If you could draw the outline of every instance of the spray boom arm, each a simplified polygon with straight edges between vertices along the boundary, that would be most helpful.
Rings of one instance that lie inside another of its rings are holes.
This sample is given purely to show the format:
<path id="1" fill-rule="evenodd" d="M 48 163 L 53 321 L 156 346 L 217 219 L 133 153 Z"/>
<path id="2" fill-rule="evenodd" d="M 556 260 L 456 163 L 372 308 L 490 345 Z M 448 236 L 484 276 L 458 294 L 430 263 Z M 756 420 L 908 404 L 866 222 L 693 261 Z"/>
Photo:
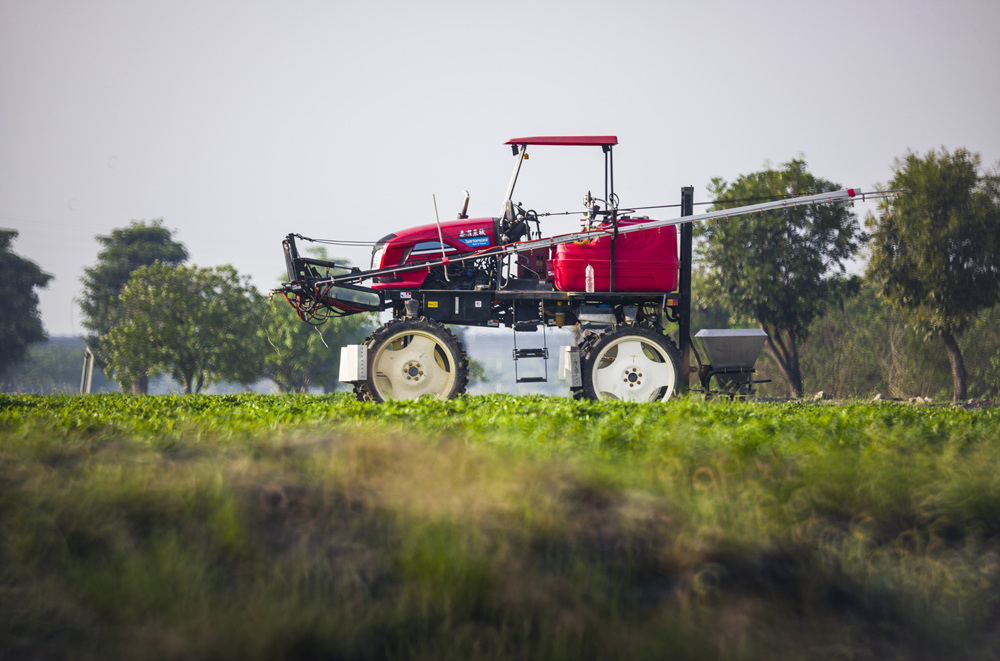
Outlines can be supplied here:
<path id="1" fill-rule="evenodd" d="M 526 251 L 569 243 L 585 241 L 639 231 L 718 219 L 726 219 L 743 215 L 811 204 L 824 204 L 889 197 L 901 192 L 897 190 L 878 191 L 865 193 L 855 187 L 842 190 L 743 206 L 665 220 L 654 220 L 619 226 L 615 223 L 600 226 L 587 230 L 538 239 L 505 244 L 459 256 L 416 264 L 376 270 L 356 271 L 322 280 L 315 284 L 355 284 L 367 279 L 437 266 L 447 263 L 454 263 L 494 256 L 504 257 Z"/>

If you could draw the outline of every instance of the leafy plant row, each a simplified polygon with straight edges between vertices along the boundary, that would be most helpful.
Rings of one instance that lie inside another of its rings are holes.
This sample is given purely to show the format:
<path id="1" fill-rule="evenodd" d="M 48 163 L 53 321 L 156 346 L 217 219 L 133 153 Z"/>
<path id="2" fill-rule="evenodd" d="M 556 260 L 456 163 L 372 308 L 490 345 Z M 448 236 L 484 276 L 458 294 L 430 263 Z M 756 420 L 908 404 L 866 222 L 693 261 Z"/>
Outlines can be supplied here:
<path id="1" fill-rule="evenodd" d="M 239 437 L 290 429 L 369 426 L 388 427 L 401 426 L 414 433 L 435 435 L 449 433 L 494 444 L 545 453 L 592 453 L 598 456 L 636 456 L 658 451 L 666 443 L 689 437 L 693 443 L 749 453 L 830 445 L 859 447 L 866 442 L 901 443 L 912 448 L 995 434 L 1000 421 L 998 409 L 966 410 L 960 408 L 875 404 L 756 403 L 683 399 L 661 405 L 581 401 L 555 397 L 495 395 L 463 397 L 450 401 L 391 402 L 387 404 L 359 403 L 348 395 L 308 396 L 227 395 L 140 397 L 110 394 L 91 396 L 0 395 L 0 429 L 9 432 L 42 426 L 81 434 L 138 435 L 163 440 L 183 433 L 216 434 L 226 437 Z"/>
<path id="2" fill-rule="evenodd" d="M 358 403 L 348 396 L 209 396 L 152 398 L 118 396 L 0 397 L 0 655 L 15 658 L 553 658 L 989 658 L 1000 642 L 996 588 L 1000 581 L 1000 419 L 995 411 L 891 405 L 776 404 L 678 399 L 662 406 L 577 402 L 563 398 L 493 396 L 382 405 Z"/>

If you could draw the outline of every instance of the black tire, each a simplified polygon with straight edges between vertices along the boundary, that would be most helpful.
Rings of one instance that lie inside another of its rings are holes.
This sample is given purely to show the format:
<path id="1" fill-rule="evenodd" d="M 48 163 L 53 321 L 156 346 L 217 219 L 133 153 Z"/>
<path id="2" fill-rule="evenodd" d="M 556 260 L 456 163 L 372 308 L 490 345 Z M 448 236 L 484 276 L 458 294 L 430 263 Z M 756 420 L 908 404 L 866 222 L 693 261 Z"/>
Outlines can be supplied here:
<path id="1" fill-rule="evenodd" d="M 578 343 L 579 354 L 581 363 L 581 374 L 583 374 L 583 363 L 584 357 L 588 355 L 595 343 L 599 340 L 601 333 L 590 331 L 585 331 Z M 576 400 L 583 400 L 589 398 L 583 384 L 578 387 L 570 387 L 571 397 Z"/>
<path id="2" fill-rule="evenodd" d="M 655 327 L 637 324 L 625 324 L 615 326 L 601 334 L 590 338 L 581 344 L 581 367 L 583 382 L 582 395 L 593 400 L 608 399 L 647 402 L 663 402 L 669 400 L 676 391 L 680 376 L 678 352 L 671 342 Z"/>
<path id="3" fill-rule="evenodd" d="M 465 392 L 468 381 L 468 359 L 460 343 L 452 332 L 436 321 L 421 317 L 414 319 L 399 319 L 391 321 L 374 332 L 365 342 L 368 355 L 368 376 L 366 381 L 355 383 L 354 392 L 359 401 L 381 401 L 415 399 L 429 395 L 441 400 L 452 399 Z"/>

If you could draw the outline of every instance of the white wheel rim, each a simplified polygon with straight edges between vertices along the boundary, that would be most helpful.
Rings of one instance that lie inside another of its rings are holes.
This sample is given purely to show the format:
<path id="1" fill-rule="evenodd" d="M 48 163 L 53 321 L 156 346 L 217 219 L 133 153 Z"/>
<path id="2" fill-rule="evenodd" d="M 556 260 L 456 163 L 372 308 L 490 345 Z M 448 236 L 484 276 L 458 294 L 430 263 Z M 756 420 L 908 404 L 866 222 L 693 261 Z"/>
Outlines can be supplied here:
<path id="1" fill-rule="evenodd" d="M 454 385 L 456 377 L 454 358 L 442 341 L 433 334 L 417 330 L 402 332 L 388 339 L 377 352 L 373 363 L 374 385 L 384 399 L 399 400 L 417 399 L 429 393 L 444 401 Z"/>
<path id="2" fill-rule="evenodd" d="M 625 336 L 613 341 L 603 348 L 594 361 L 593 378 L 594 389 L 599 399 L 613 399 L 638 402 L 667 401 L 674 391 L 676 374 L 669 356 L 663 348 L 653 341 L 637 336 Z"/>

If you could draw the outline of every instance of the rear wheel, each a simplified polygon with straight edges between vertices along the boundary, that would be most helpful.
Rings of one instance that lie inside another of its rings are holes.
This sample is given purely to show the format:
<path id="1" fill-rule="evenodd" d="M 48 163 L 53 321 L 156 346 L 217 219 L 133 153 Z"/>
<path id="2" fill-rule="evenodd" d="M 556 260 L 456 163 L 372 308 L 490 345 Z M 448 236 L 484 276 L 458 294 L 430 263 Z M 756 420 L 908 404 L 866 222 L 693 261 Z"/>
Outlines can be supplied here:
<path id="1" fill-rule="evenodd" d="M 581 362 L 583 381 L 583 395 L 591 399 L 599 400 L 603 399 L 642 402 L 665 402 L 674 394 L 679 378 L 679 358 L 676 350 L 663 334 L 650 326 L 627 324 L 612 329 L 584 344 Z"/>
<path id="2" fill-rule="evenodd" d="M 450 399 L 464 393 L 468 380 L 468 361 L 466 355 L 454 334 L 438 322 L 424 318 L 394 320 L 374 332 L 366 342 L 369 366 L 367 380 L 355 384 L 355 395 L 362 401 L 410 400 L 429 395 L 441 400 Z"/>

